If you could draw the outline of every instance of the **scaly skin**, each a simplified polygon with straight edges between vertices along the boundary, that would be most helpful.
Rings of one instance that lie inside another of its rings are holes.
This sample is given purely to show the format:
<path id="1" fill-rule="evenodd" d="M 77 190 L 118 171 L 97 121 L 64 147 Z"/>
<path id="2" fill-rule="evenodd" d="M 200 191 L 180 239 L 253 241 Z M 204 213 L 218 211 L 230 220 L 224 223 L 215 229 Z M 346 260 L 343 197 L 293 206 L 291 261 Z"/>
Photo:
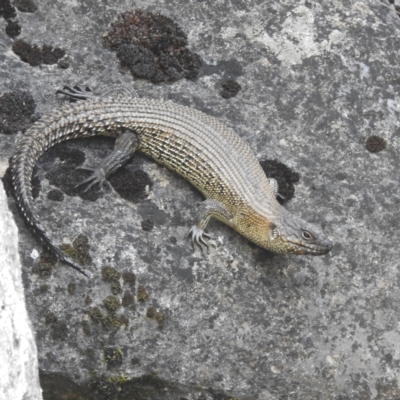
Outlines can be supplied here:
<path id="1" fill-rule="evenodd" d="M 138 139 L 137 149 L 179 174 L 200 190 L 209 202 L 218 206 L 212 207 L 202 216 L 195 230 L 198 238 L 202 239 L 204 229 L 210 217 L 219 219 L 259 246 L 277 253 L 322 255 L 330 251 L 331 244 L 320 228 L 310 224 L 287 212 L 277 201 L 268 180 L 251 150 L 235 133 L 216 119 L 196 110 L 170 102 L 118 96 L 104 97 L 65 105 L 44 117 L 30 128 L 18 144 L 11 166 L 15 193 L 21 213 L 45 244 L 61 259 L 82 272 L 80 266 L 64 255 L 46 234 L 36 214 L 31 191 L 31 179 L 33 168 L 41 154 L 55 144 L 69 139 L 99 135 L 118 137 L 122 131 L 133 131 Z"/>

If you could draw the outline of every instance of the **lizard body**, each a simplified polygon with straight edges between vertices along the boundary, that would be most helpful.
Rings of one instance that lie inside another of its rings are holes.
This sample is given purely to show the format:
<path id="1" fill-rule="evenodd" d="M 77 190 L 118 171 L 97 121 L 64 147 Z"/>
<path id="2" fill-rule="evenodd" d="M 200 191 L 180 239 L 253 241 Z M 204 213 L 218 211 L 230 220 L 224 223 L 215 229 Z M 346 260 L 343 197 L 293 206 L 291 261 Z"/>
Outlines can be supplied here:
<path id="1" fill-rule="evenodd" d="M 197 223 L 191 230 L 192 239 L 198 243 L 204 243 L 204 230 L 211 217 L 219 219 L 259 246 L 278 253 L 308 254 L 319 255 L 330 251 L 331 245 L 320 227 L 308 223 L 287 211 L 277 202 L 274 191 L 252 151 L 234 132 L 216 119 L 197 110 L 170 102 L 123 96 L 110 96 L 67 104 L 34 123 L 19 142 L 11 163 L 13 183 L 19 208 L 25 219 L 46 245 L 61 259 L 82 272 L 80 266 L 62 253 L 45 232 L 36 214 L 31 191 L 31 179 L 34 165 L 42 153 L 55 144 L 69 139 L 103 135 L 117 138 L 115 150 L 95 172 L 92 183 L 99 183 L 118 168 L 137 150 L 144 153 L 182 176 L 202 192 L 206 199 Z M 72 93 L 60 92 L 74 97 Z"/>

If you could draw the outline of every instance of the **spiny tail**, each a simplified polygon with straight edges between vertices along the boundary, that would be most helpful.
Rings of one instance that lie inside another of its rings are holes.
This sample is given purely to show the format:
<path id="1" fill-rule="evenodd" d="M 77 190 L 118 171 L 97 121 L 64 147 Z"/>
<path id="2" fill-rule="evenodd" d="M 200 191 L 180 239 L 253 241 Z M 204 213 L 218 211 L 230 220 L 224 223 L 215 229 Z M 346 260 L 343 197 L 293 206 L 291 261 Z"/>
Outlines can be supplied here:
<path id="1" fill-rule="evenodd" d="M 31 179 L 34 167 L 40 155 L 55 144 L 75 137 L 84 136 L 90 136 L 96 133 L 86 132 L 82 135 L 82 125 L 78 123 L 71 123 L 61 124 L 60 119 L 65 115 L 60 111 L 54 113 L 35 123 L 27 132 L 18 144 L 17 149 L 12 159 L 11 166 L 12 176 L 15 196 L 21 213 L 25 220 L 47 248 L 61 260 L 89 278 L 89 273 L 80 267 L 80 265 L 65 255 L 57 246 L 46 234 L 35 212 L 34 201 L 32 195 Z"/>

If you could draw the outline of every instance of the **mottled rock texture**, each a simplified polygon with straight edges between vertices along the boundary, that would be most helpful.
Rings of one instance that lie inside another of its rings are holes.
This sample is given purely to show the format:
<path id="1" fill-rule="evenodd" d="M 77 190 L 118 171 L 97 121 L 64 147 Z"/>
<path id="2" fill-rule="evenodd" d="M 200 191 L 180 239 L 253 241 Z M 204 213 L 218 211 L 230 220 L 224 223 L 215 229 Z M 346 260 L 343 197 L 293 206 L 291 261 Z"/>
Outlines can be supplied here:
<path id="1" fill-rule="evenodd" d="M 0 306 L 0 394 L 0 398 L 4 399 L 27 400 L 41 400 L 42 398 L 39 382 L 37 351 L 31 324 L 27 312 L 25 303 L 24 290 L 22 282 L 20 258 L 18 252 L 18 234 L 16 225 L 8 208 L 6 194 L 0 182 Z"/>
<path id="2" fill-rule="evenodd" d="M 21 31 L 18 38 L 42 48 L 48 46 L 65 50 L 63 69 L 56 65 L 29 66 L 12 52 L 13 41 L 5 32 L 6 21 L 0 20 L 0 68 L 1 94 L 18 90 L 31 93 L 41 116 L 64 101 L 53 93 L 67 83 L 87 85 L 100 92 L 120 83 L 146 97 L 171 100 L 202 110 L 232 127 L 251 147 L 260 160 L 277 160 L 301 175 L 293 198 L 284 206 L 311 221 L 321 223 L 335 244 L 331 253 L 322 257 L 281 256 L 263 252 L 220 223 L 212 222 L 207 231 L 214 237 L 208 254 L 193 250 L 185 236 L 203 198 L 180 177 L 138 154 L 127 166 L 120 182 L 129 189 L 133 202 L 120 196 L 111 186 L 86 199 L 65 190 L 62 197 L 64 172 L 73 166 L 62 154 L 85 154 L 74 159 L 73 165 L 94 165 L 111 151 L 113 143 L 106 139 L 81 140 L 61 145 L 38 161 L 36 204 L 43 224 L 54 241 L 71 245 L 83 234 L 92 261 L 86 266 L 94 275 L 90 281 L 61 263 L 55 264 L 23 223 L 10 196 L 9 203 L 20 230 L 20 250 L 28 309 L 36 334 L 44 398 L 57 398 L 57 391 L 66 388 L 83 399 L 126 398 L 161 399 L 333 399 L 394 399 L 400 397 L 400 278 L 399 265 L 400 221 L 399 215 L 400 147 L 400 18 L 391 2 L 372 0 L 357 1 L 221 0 L 209 1 L 165 0 L 118 0 L 57 2 L 40 0 L 34 13 L 17 13 Z M 187 48 L 201 57 L 203 64 L 196 80 L 181 79 L 172 83 L 154 84 L 123 70 L 115 54 L 103 46 L 103 35 L 119 14 L 137 9 L 169 17 L 187 34 Z M 20 132 L 0 136 L 1 172 L 5 170 Z M 242 87 L 233 98 L 221 97 L 221 81 L 235 81 Z M 371 152 L 366 145 L 370 136 L 382 138 L 386 144 L 381 151 Z M 129 175 L 140 177 L 138 186 L 130 185 Z M 60 167 L 60 182 L 53 172 Z M 105 279 L 101 270 L 109 268 Z"/>

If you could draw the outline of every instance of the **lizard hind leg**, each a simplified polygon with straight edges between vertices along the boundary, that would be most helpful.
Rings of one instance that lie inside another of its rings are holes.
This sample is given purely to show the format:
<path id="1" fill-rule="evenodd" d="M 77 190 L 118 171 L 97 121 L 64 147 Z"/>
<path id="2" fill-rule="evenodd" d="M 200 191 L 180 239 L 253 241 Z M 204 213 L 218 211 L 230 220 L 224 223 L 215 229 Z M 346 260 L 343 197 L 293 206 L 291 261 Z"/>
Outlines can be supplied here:
<path id="1" fill-rule="evenodd" d="M 77 186 L 80 186 L 84 184 L 88 184 L 85 192 L 93 186 L 98 184 L 101 188 L 107 177 L 121 167 L 133 154 L 137 148 L 139 141 L 136 133 L 130 130 L 126 130 L 118 136 L 116 140 L 113 152 L 102 161 L 100 165 L 94 168 L 84 167 L 78 167 L 77 169 L 89 170 L 93 172 L 92 176 L 78 184 Z"/>

